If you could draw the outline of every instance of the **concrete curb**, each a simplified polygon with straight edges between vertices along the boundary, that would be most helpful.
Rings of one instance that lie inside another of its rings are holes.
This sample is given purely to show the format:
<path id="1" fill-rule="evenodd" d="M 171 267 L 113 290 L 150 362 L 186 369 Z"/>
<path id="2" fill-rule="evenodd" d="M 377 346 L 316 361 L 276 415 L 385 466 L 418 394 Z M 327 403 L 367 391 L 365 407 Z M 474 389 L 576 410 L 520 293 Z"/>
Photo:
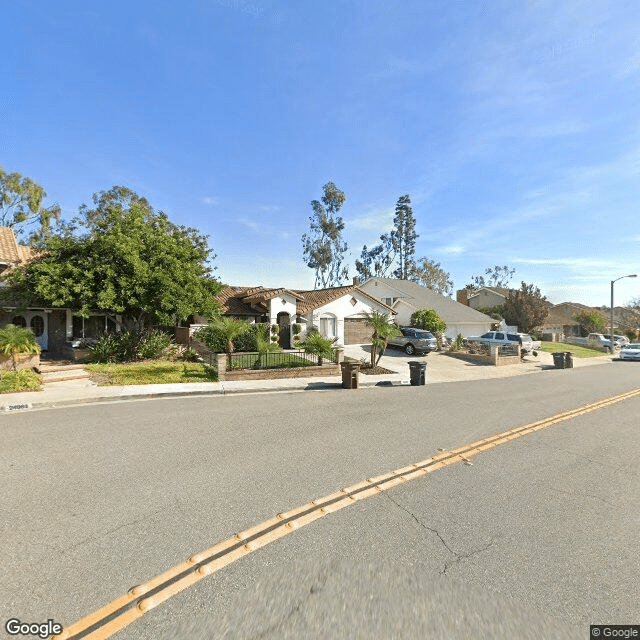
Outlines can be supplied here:
<path id="1" fill-rule="evenodd" d="M 199 390 L 182 390 L 178 388 L 165 391 L 158 391 L 121 393 L 110 395 L 94 395 L 83 397 L 53 399 L 49 400 L 35 401 L 25 398 L 23 393 L 20 398 L 9 399 L 0 406 L 0 411 L 7 413 L 17 413 L 32 410 L 73 406 L 107 402 L 116 402 L 163 398 L 220 396 L 259 393 L 270 393 L 304 391 L 342 390 L 342 384 L 341 380 L 333 382 L 323 381 L 313 378 L 297 378 L 298 384 L 284 386 L 244 387 L 240 386 L 226 387 L 224 382 L 220 383 L 220 388 Z M 407 386 L 410 381 L 397 379 L 379 380 L 377 376 L 370 381 L 359 379 L 359 388 L 399 386 Z M 182 386 L 176 383 L 175 387 Z"/>

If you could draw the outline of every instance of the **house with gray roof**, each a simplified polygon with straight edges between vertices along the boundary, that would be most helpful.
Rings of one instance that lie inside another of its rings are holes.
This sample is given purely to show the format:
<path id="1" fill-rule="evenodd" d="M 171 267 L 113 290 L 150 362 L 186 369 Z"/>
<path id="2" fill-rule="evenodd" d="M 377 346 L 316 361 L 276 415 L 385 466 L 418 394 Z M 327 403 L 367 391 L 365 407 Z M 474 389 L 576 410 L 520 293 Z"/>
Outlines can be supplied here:
<path id="1" fill-rule="evenodd" d="M 455 339 L 459 333 L 466 337 L 474 335 L 480 335 L 490 330 L 492 325 L 495 321 L 489 316 L 414 282 L 390 278 L 372 277 L 361 285 L 361 289 L 396 310 L 396 323 L 402 326 L 409 325 L 411 316 L 416 311 L 424 309 L 433 309 L 447 325 L 446 336 Z"/>

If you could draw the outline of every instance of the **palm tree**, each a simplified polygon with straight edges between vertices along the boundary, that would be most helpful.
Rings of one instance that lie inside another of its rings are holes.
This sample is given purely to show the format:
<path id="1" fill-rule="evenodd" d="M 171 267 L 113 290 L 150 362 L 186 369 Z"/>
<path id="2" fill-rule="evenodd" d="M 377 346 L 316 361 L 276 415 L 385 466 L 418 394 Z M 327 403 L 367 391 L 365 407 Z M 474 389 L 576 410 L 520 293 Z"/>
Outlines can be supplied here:
<path id="1" fill-rule="evenodd" d="M 211 322 L 215 327 L 223 335 L 226 342 L 226 352 L 229 359 L 234 349 L 233 341 L 240 336 L 243 335 L 251 330 L 251 325 L 248 321 L 238 320 L 224 316 L 223 316 Z"/>
<path id="2" fill-rule="evenodd" d="M 323 362 L 323 358 L 332 358 L 335 352 L 333 344 L 336 341 L 322 337 L 318 331 L 310 331 L 305 338 L 305 340 L 300 344 L 306 353 L 314 354 L 318 356 L 318 365 L 322 365 Z"/>
<path id="3" fill-rule="evenodd" d="M 371 363 L 372 369 L 379 362 L 387 346 L 389 337 L 401 335 L 400 331 L 395 325 L 389 324 L 388 317 L 376 311 L 367 314 L 367 322 L 373 329 L 371 355 Z"/>
<path id="4" fill-rule="evenodd" d="M 9 324 L 0 330 L 0 352 L 11 357 L 12 363 L 12 370 L 16 371 L 17 367 L 16 357 L 18 353 L 28 354 L 33 354 L 40 353 L 41 349 L 32 331 L 29 329 L 17 326 L 13 324 Z"/>

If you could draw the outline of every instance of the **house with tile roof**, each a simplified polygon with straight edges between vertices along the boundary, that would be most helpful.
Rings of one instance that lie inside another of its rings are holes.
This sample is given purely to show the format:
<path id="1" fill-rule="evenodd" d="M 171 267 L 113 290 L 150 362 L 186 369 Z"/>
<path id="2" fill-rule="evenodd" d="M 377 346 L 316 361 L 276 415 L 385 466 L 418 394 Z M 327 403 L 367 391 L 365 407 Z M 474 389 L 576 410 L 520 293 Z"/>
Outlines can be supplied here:
<path id="1" fill-rule="evenodd" d="M 383 302 L 364 291 L 356 283 L 345 286 L 314 290 L 296 290 L 285 288 L 246 287 L 226 286 L 216 298 L 224 315 L 248 321 L 252 323 L 262 322 L 279 326 L 279 343 L 284 348 L 291 348 L 293 333 L 292 325 L 295 323 L 301 326 L 301 337 L 313 326 L 326 338 L 335 339 L 338 345 L 367 343 L 371 341 L 372 330 L 366 319 L 368 314 L 376 311 L 392 318 L 396 312 Z"/>
<path id="2" fill-rule="evenodd" d="M 372 277 L 361 286 L 362 290 L 385 303 L 396 311 L 396 323 L 402 326 L 409 325 L 412 314 L 419 310 L 426 309 L 433 309 L 447 325 L 446 336 L 455 339 L 459 333 L 466 337 L 474 335 L 480 335 L 490 330 L 495 320 L 481 312 L 411 281 L 390 278 Z"/>
<path id="3" fill-rule="evenodd" d="M 73 316 L 71 308 L 53 308 L 36 299 L 18 301 L 2 280 L 2 274 L 33 259 L 37 255 L 30 247 L 18 244 L 12 229 L 8 227 L 0 227 L 0 327 L 10 324 L 30 328 L 34 333 L 39 344 L 44 351 L 62 353 L 69 349 L 73 340 L 97 337 L 99 334 L 117 329 L 117 322 L 121 321 L 119 317 L 105 312 L 97 312 L 88 318 Z"/>

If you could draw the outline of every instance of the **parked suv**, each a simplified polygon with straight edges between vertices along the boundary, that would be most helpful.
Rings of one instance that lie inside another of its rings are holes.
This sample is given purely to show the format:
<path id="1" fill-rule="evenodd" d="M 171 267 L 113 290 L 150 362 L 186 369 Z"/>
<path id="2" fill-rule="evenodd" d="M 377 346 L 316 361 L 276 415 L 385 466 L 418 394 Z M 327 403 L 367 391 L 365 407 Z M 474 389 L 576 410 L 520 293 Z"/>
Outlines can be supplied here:
<path id="1" fill-rule="evenodd" d="M 473 336 L 466 339 L 470 342 L 474 342 L 482 344 L 486 346 L 497 345 L 509 345 L 520 344 L 522 353 L 528 353 L 532 352 L 534 347 L 532 338 L 527 334 L 513 333 L 509 333 L 498 331 L 491 331 L 479 336 Z"/>
<path id="2" fill-rule="evenodd" d="M 408 327 L 399 327 L 403 335 L 390 338 L 388 342 L 388 347 L 394 347 L 403 349 L 408 355 L 412 355 L 416 353 L 428 353 L 437 349 L 437 340 L 429 331 Z"/>

